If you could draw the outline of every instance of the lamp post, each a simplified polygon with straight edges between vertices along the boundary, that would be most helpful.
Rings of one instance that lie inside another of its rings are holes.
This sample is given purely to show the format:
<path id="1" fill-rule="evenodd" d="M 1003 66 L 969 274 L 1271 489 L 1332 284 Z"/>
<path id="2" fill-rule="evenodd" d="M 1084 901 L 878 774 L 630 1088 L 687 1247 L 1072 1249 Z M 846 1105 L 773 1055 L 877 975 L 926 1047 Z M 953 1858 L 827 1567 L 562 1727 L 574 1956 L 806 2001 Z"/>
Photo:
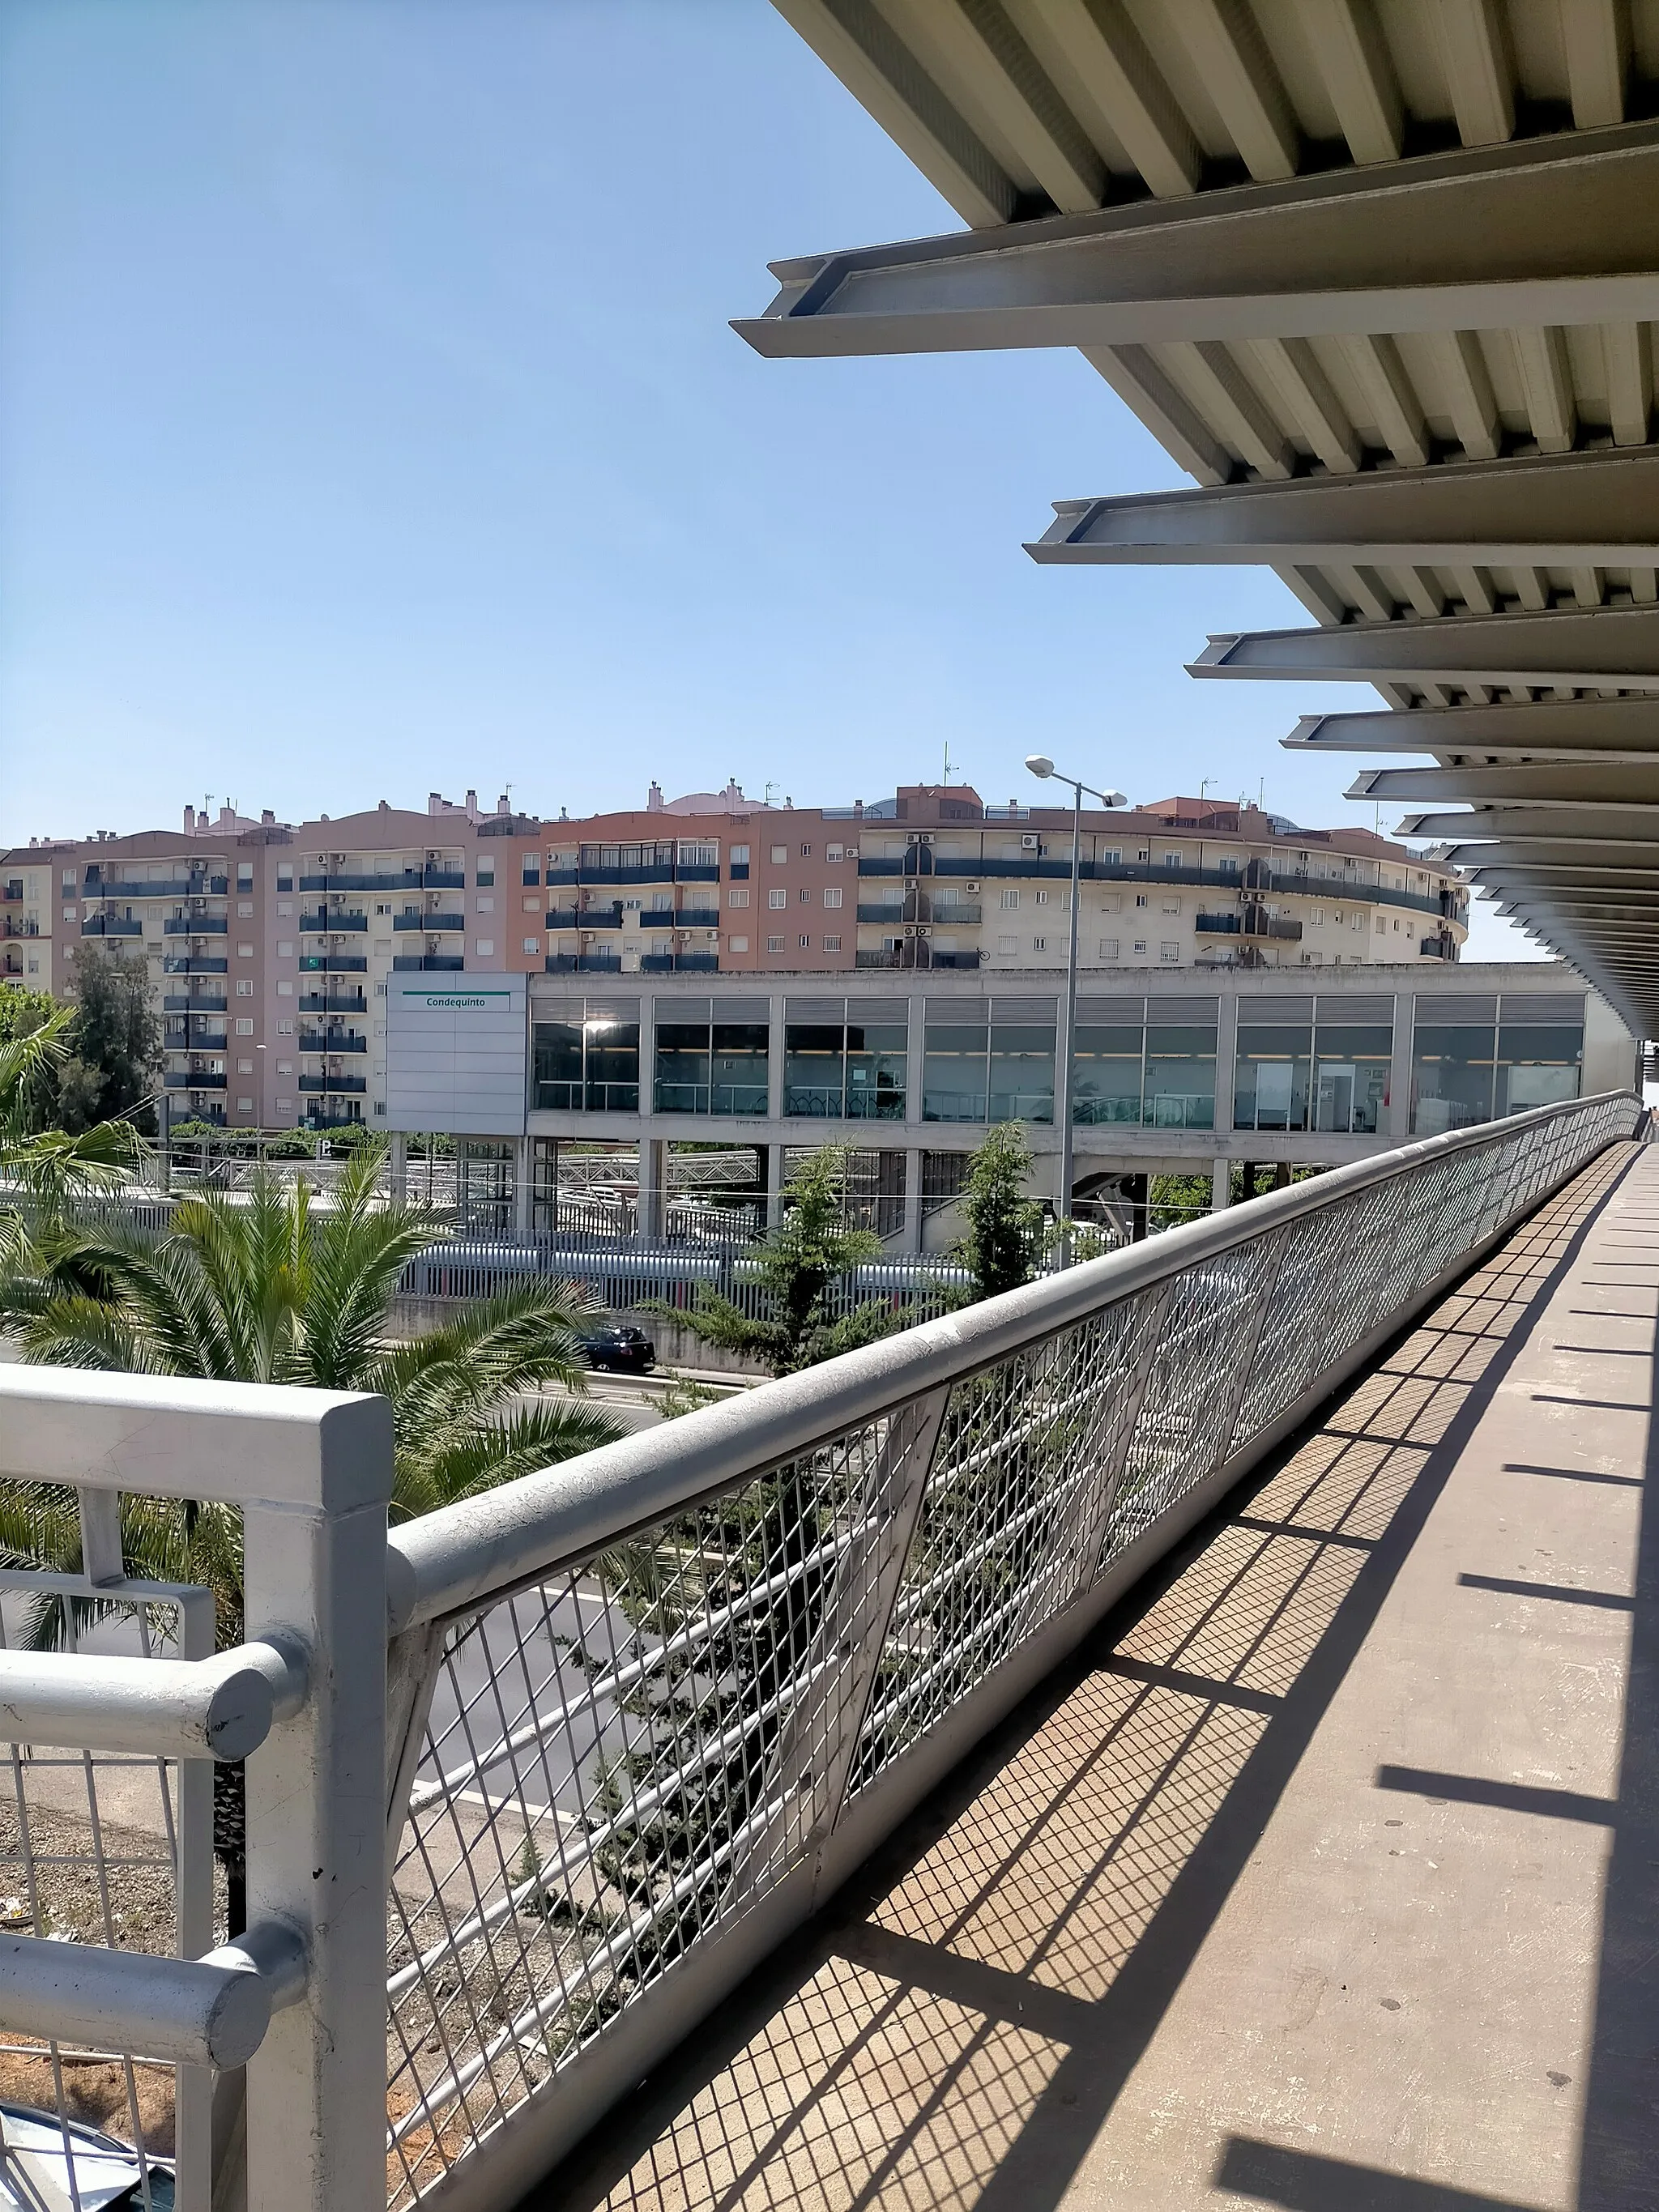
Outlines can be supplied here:
<path id="1" fill-rule="evenodd" d="M 1026 757 L 1026 769 L 1041 781 L 1058 777 L 1073 789 L 1070 908 L 1065 1019 L 1058 1046 L 1056 1109 L 1060 1127 L 1060 1203 L 1062 1218 L 1070 1218 L 1073 1168 L 1073 1041 L 1076 1022 L 1079 915 L 1081 799 L 1086 792 L 1109 809 L 1127 804 L 1122 793 L 1098 791 L 1071 775 L 1060 773 L 1048 757 L 1036 753 Z M 1060 1267 L 1070 1265 L 1070 1237 L 1062 1236 L 1060 1249 Z"/>

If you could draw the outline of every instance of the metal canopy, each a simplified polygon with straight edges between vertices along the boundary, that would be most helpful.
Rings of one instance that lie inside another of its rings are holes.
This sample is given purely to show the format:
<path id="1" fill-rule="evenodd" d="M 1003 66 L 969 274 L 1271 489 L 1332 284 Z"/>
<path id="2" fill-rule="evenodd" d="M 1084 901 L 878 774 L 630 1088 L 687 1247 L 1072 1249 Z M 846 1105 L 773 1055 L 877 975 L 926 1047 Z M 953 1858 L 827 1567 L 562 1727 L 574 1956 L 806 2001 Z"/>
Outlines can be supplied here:
<path id="1" fill-rule="evenodd" d="M 1032 554 L 1043 562 L 1261 562 L 1274 567 L 1319 627 L 1212 640 L 1194 673 L 1261 679 L 1333 678 L 1375 684 L 1395 711 L 1304 720 L 1291 743 L 1424 756 L 1374 793 L 1476 803 L 1480 811 L 1411 814 L 1405 833 L 1467 840 L 1469 857 L 1504 867 L 1503 897 L 1538 938 L 1577 963 L 1639 1031 L 1659 1035 L 1659 939 L 1647 950 L 1642 899 L 1623 915 L 1581 912 L 1545 864 L 1607 869 L 1659 888 L 1659 842 L 1645 763 L 1659 756 L 1659 448 L 1654 441 L 1653 325 L 1659 321 L 1659 33 L 1622 0 L 775 0 L 775 4 L 957 210 L 965 233 L 775 263 L 778 295 L 738 330 L 764 354 L 807 356 L 1075 344 L 1202 489 L 1149 497 L 1066 501 Z"/>

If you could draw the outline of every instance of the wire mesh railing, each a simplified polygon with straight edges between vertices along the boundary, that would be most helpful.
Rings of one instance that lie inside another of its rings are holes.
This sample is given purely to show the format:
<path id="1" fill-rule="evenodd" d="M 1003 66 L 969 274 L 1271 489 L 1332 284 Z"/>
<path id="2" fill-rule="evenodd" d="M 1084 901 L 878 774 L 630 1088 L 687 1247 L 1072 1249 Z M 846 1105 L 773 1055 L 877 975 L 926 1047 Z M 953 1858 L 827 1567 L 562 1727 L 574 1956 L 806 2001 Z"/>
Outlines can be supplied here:
<path id="1" fill-rule="evenodd" d="M 1545 1109 L 1339 1170 L 959 1314 L 394 1532 L 387 2177 L 392 2209 L 508 2203 L 855 1865 L 950 1764 L 1258 1456 L 1503 1231 L 1635 1124 L 1636 1103 L 1622 1094 Z"/>

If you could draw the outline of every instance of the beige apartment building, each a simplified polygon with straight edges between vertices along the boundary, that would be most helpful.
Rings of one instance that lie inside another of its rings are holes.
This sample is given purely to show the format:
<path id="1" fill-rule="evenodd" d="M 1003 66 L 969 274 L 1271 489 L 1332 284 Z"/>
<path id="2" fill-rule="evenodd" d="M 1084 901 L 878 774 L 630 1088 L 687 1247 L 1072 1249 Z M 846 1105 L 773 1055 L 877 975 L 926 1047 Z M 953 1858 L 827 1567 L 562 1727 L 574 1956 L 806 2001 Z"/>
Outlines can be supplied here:
<path id="1" fill-rule="evenodd" d="M 0 983 L 66 993 L 77 947 L 98 940 L 145 961 L 164 1029 L 168 1117 L 268 1127 L 372 1121 L 385 1108 L 386 988 L 394 974 L 740 975 L 933 969 L 1036 975 L 1064 967 L 1070 928 L 1072 819 L 1067 809 L 988 805 L 967 787 L 902 786 L 890 799 L 831 809 L 755 805 L 736 786 L 666 802 L 654 785 L 645 809 L 553 821 L 430 795 L 424 811 L 390 807 L 299 823 L 186 807 L 181 830 L 34 842 L 0 856 Z M 1092 973 L 1404 965 L 1455 961 L 1467 933 L 1467 890 L 1453 868 L 1363 830 L 1306 830 L 1259 810 L 1181 798 L 1082 817 L 1079 963 Z"/>

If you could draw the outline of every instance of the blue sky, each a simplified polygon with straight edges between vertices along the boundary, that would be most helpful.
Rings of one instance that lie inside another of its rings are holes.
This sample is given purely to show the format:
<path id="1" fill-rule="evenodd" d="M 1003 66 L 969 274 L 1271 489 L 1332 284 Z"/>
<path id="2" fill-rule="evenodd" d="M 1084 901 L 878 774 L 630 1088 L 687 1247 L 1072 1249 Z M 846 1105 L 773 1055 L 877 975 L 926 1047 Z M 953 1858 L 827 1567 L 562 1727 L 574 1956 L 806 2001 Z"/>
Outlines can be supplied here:
<path id="1" fill-rule="evenodd" d="M 1060 496 L 1179 485 L 1179 472 L 1079 356 L 1066 353 L 793 364 L 763 362 L 726 325 L 770 297 L 769 258 L 957 228 L 956 218 L 763 0 L 9 0 L 0 36 L 0 841 L 170 822 L 209 793 L 288 817 L 475 787 L 542 812 L 641 803 L 653 773 L 671 792 L 738 781 L 808 804 L 874 798 L 952 763 L 989 798 L 1020 794 L 1024 754 L 1039 748 L 1141 799 L 1209 785 L 1317 824 L 1374 818 L 1340 796 L 1351 764 L 1295 761 L 1277 745 L 1301 710 L 1376 703 L 1368 690 L 1194 684 L 1182 672 L 1208 633 L 1306 618 L 1273 578 L 1242 570 L 1042 571 L 1020 551 Z"/>

